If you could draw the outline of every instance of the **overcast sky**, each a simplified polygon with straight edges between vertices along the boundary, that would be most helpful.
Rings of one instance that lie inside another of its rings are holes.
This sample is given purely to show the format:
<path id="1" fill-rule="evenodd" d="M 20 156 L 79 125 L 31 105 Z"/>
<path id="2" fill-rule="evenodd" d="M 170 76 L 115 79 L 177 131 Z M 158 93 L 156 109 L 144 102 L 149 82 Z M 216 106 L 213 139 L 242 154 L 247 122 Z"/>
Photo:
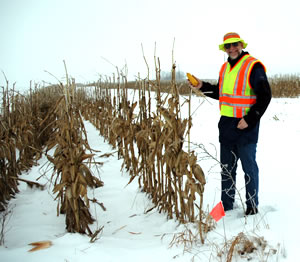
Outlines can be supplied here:
<path id="1" fill-rule="evenodd" d="M 30 80 L 38 83 L 43 80 L 57 83 L 56 79 L 47 72 L 62 80 L 65 73 L 63 60 L 66 61 L 69 75 L 76 78 L 76 82 L 90 82 L 98 79 L 99 75 L 112 76 L 117 67 L 121 70 L 127 64 L 129 80 L 140 74 L 143 79 L 147 74 L 141 44 L 150 68 L 150 74 L 154 74 L 154 56 L 159 57 L 162 70 L 170 71 L 172 63 L 172 50 L 174 50 L 174 60 L 181 71 L 190 72 L 202 78 L 217 78 L 220 67 L 226 57 L 223 52 L 218 49 L 218 45 L 222 43 L 223 35 L 228 32 L 237 32 L 248 44 L 247 51 L 265 64 L 269 76 L 276 74 L 294 74 L 300 72 L 300 54 L 298 50 L 300 39 L 300 21 L 299 17 L 300 5 L 298 0 L 252 0 L 246 1 L 214 0 L 61 0 L 0 0 L 0 68 L 11 83 L 15 83 L 20 87 L 28 87 Z M 2 72 L 0 78 L 0 86 L 5 85 Z"/>

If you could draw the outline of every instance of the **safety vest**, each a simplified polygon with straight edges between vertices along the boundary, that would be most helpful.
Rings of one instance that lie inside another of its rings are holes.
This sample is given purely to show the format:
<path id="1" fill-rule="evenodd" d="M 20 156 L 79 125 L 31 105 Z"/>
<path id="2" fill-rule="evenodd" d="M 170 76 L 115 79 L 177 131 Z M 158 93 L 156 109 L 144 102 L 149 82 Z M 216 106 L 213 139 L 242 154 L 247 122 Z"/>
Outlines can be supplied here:
<path id="1" fill-rule="evenodd" d="M 250 84 L 250 74 L 253 67 L 255 63 L 261 62 L 253 57 L 247 54 L 245 55 L 237 62 L 232 69 L 228 62 L 224 63 L 220 70 L 219 81 L 219 99 L 220 111 L 221 115 L 230 117 L 241 118 L 246 115 L 249 111 L 251 106 L 256 103 L 256 96 Z M 265 71 L 266 69 L 262 63 Z"/>

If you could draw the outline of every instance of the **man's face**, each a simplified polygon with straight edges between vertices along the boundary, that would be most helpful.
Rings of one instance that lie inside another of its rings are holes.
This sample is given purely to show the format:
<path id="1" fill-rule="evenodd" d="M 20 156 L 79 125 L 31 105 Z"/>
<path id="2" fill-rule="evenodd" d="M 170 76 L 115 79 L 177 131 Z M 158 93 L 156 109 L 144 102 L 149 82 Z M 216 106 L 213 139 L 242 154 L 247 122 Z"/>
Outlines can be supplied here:
<path id="1" fill-rule="evenodd" d="M 228 56 L 232 59 L 236 59 L 241 53 L 243 48 L 243 44 L 240 42 L 235 42 L 237 43 L 225 44 L 225 50 Z"/>

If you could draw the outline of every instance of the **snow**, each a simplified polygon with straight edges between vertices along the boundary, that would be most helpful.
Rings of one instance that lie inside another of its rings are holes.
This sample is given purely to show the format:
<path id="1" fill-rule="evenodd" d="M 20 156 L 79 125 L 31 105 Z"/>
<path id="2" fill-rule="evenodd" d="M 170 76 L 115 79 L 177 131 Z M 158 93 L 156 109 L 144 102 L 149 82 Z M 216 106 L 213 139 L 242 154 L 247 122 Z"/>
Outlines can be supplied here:
<path id="1" fill-rule="evenodd" d="M 300 143 L 299 98 L 289 99 L 273 99 L 261 121 L 260 135 L 257 152 L 257 159 L 260 170 L 260 199 L 259 214 L 245 218 L 243 216 L 242 201 L 244 201 L 244 188 L 243 173 L 239 164 L 237 184 L 242 200 L 237 199 L 236 208 L 219 221 L 214 229 L 207 234 L 204 246 L 199 240 L 191 247 L 172 242 L 181 232 L 197 232 L 197 226 L 192 224 L 181 225 L 174 219 L 168 221 L 167 216 L 156 209 L 146 212 L 154 206 L 148 196 L 139 189 L 137 179 L 128 185 L 129 175 L 121 169 L 123 159 L 118 159 L 117 152 L 107 158 L 98 158 L 102 154 L 116 151 L 100 136 L 98 131 L 87 120 L 85 123 L 91 148 L 102 151 L 95 160 L 104 162 L 97 170 L 93 167 L 94 174 L 99 175 L 105 186 L 89 191 L 89 198 L 95 198 L 105 206 L 106 212 L 97 204 L 91 202 L 90 211 L 96 220 L 90 228 L 94 231 L 102 227 L 104 228 L 94 243 L 90 243 L 90 236 L 66 233 L 64 215 L 57 216 L 57 204 L 52 193 L 53 185 L 50 180 L 51 168 L 44 155 L 30 171 L 22 174 L 21 178 L 37 182 L 45 185 L 45 189 L 30 188 L 22 181 L 19 186 L 20 192 L 10 201 L 4 225 L 4 245 L 0 247 L 0 262 L 69 261 L 115 261 L 129 262 L 142 261 L 207 261 L 226 261 L 226 256 L 217 256 L 224 248 L 225 242 L 230 243 L 241 231 L 247 236 L 266 240 L 267 245 L 264 251 L 257 250 L 252 254 L 234 256 L 232 261 L 245 261 L 252 257 L 252 261 L 298 261 L 297 247 L 299 232 L 298 219 L 300 215 L 298 200 L 298 168 Z M 214 158 L 219 159 L 219 149 L 217 125 L 219 117 L 218 101 L 192 96 L 193 125 L 191 134 L 192 148 L 197 153 L 199 162 L 205 173 L 207 181 L 204 196 L 204 208 L 208 211 L 220 201 L 220 167 Z M 49 248 L 33 252 L 28 252 L 30 242 L 49 240 L 53 243 Z M 187 117 L 187 105 L 182 110 L 182 119 Z"/>

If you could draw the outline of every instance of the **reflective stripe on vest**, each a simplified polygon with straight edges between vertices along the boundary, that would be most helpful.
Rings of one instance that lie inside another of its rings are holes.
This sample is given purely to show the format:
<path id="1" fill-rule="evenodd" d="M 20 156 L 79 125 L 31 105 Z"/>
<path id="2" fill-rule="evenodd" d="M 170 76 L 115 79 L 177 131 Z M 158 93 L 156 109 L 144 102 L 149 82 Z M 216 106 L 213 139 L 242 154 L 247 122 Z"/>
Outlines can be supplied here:
<path id="1" fill-rule="evenodd" d="M 254 58 L 249 55 L 244 55 L 231 70 L 229 62 L 223 64 L 220 71 L 219 80 L 219 97 L 220 109 L 221 115 L 232 117 L 241 118 L 249 112 L 251 106 L 256 103 L 256 96 L 254 92 L 251 87 L 249 80 L 251 71 L 255 63 L 260 62 L 260 61 Z"/>

